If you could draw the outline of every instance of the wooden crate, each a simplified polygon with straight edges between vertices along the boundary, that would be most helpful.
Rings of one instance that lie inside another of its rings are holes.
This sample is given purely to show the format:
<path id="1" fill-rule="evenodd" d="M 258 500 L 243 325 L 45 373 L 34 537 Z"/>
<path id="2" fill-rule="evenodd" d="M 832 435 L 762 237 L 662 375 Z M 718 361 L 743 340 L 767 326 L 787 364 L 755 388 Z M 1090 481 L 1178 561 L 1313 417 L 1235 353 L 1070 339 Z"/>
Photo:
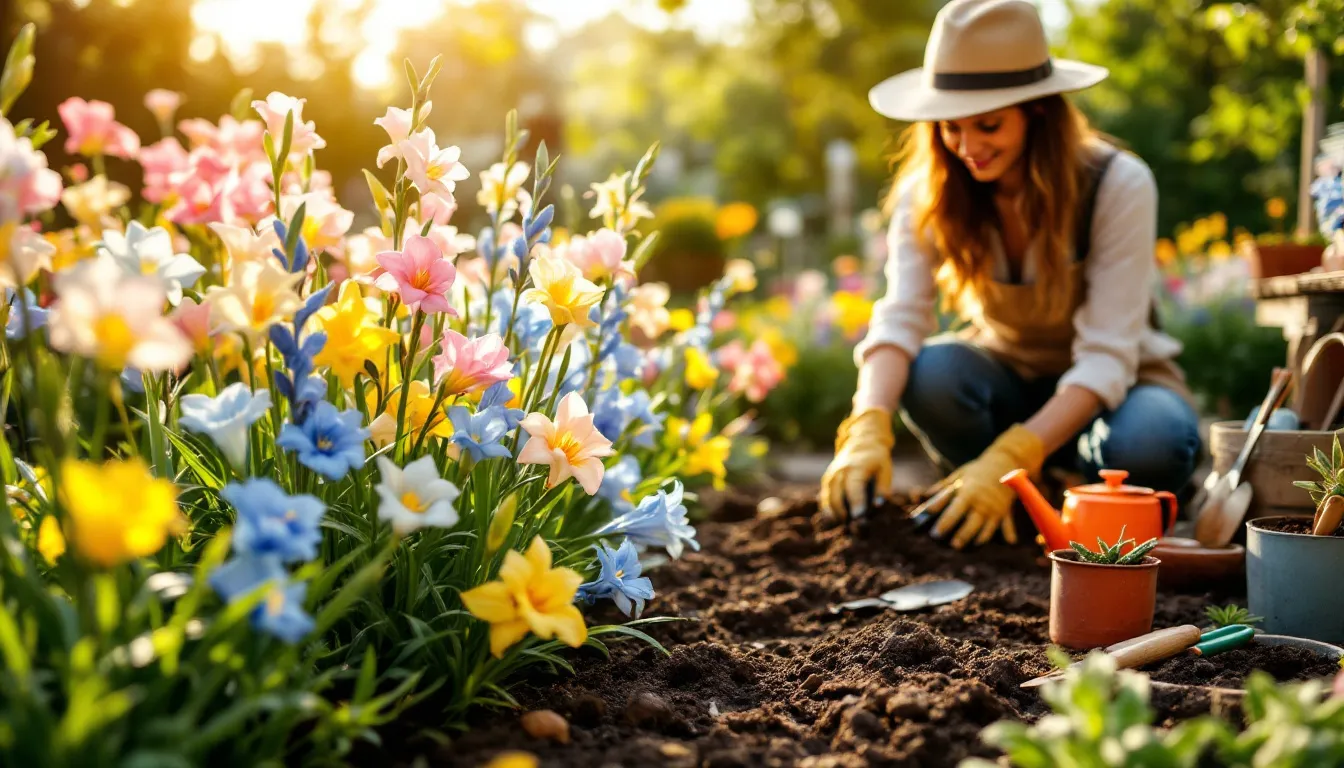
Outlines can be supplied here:
<path id="1" fill-rule="evenodd" d="M 1276 515 L 1313 515 L 1315 510 L 1309 493 L 1292 485 L 1293 481 L 1319 481 L 1321 477 L 1307 466 L 1306 461 L 1315 446 L 1328 454 L 1331 448 L 1334 433 L 1327 431 L 1266 431 L 1261 434 L 1243 479 L 1251 484 L 1254 491 L 1246 519 Z M 1242 428 L 1242 421 L 1215 422 L 1210 429 L 1210 449 L 1214 471 L 1222 474 L 1229 470 L 1243 447 L 1248 432 Z"/>

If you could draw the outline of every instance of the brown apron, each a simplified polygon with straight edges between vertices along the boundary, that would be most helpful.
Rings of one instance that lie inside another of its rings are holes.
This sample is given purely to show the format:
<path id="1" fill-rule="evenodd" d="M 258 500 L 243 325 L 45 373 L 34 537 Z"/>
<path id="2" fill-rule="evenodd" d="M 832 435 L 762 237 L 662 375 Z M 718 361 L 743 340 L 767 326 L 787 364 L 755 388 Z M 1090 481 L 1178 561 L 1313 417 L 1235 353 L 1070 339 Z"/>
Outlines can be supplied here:
<path id="1" fill-rule="evenodd" d="M 957 334 L 959 338 L 976 344 L 1010 366 L 1023 378 L 1059 377 L 1073 366 L 1072 348 L 1075 335 L 1073 317 L 1086 297 L 1085 263 L 1075 260 L 1069 266 L 1066 301 L 1057 303 L 1053 312 L 1037 305 L 1035 285 L 988 281 L 978 298 L 981 308 L 975 313 L 970 327 Z M 1184 373 L 1172 358 L 1140 359 L 1136 383 L 1161 386 L 1178 394 L 1197 410 L 1197 404 L 1187 385 Z"/>

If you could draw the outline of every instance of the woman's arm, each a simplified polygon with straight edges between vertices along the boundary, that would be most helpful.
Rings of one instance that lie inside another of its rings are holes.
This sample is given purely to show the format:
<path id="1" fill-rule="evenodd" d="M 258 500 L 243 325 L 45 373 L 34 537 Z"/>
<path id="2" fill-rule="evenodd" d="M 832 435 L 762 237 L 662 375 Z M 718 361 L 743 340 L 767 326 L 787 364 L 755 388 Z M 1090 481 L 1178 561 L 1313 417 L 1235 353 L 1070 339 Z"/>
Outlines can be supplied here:
<path id="1" fill-rule="evenodd" d="M 1083 387 L 1070 385 L 1062 388 L 1023 425 L 1040 439 L 1047 456 L 1068 443 L 1097 416 L 1102 407 L 1102 401 L 1095 393 Z"/>
<path id="2" fill-rule="evenodd" d="M 911 359 L 908 353 L 895 345 L 884 345 L 875 348 L 868 354 L 859 370 L 858 386 L 853 399 L 853 411 L 857 413 L 869 408 L 878 408 L 889 411 L 895 411 L 906 385 Z"/>

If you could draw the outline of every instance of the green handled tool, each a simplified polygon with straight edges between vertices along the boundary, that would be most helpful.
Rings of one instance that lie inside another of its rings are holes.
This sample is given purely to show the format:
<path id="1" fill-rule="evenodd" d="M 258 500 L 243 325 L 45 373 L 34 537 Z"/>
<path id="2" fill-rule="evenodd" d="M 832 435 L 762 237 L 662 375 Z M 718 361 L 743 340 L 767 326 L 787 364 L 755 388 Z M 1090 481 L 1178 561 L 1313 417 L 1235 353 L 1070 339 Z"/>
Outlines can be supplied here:
<path id="1" fill-rule="evenodd" d="M 1214 655 L 1243 646 L 1254 638 L 1255 630 L 1252 626 L 1239 624 L 1226 626 L 1203 634 L 1199 642 L 1189 649 L 1192 654 L 1205 657 Z"/>

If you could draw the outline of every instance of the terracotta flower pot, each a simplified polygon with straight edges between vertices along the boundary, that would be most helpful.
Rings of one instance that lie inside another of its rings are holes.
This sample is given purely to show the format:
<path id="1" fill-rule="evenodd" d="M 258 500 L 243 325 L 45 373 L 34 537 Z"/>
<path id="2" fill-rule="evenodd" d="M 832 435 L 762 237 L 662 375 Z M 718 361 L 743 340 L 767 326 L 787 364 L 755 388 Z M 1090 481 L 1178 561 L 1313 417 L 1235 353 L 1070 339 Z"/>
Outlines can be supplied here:
<path id="1" fill-rule="evenodd" d="M 1307 272 L 1314 268 L 1322 265 L 1322 257 L 1325 249 L 1325 245 L 1285 242 L 1272 244 L 1248 244 L 1246 254 L 1249 258 L 1251 278 L 1256 279 L 1298 274 Z"/>
<path id="2" fill-rule="evenodd" d="M 1064 549 L 1051 552 L 1052 567 L 1049 636 L 1053 643 L 1070 649 L 1081 650 L 1108 646 L 1152 631 L 1160 560 L 1150 556 L 1137 565 L 1104 565 L 1082 562 L 1075 551 Z"/>

